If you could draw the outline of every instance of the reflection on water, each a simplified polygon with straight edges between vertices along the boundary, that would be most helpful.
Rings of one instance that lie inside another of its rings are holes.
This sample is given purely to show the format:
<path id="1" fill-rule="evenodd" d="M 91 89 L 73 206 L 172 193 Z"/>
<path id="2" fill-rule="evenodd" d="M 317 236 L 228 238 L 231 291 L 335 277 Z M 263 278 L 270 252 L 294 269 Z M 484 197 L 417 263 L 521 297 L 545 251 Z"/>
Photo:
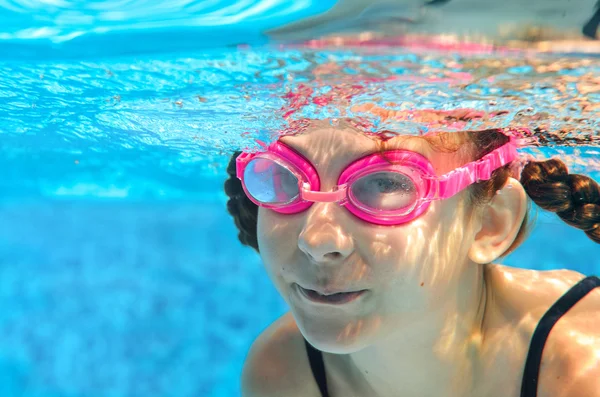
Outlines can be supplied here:
<path id="1" fill-rule="evenodd" d="M 389 130 L 417 134 L 433 130 L 476 129 L 520 125 L 534 130 L 537 141 L 531 152 L 545 151 L 547 146 L 564 151 L 576 145 L 584 154 L 566 159 L 575 172 L 592 172 L 600 169 L 597 158 L 585 149 L 598 144 L 600 97 L 600 58 L 515 52 L 479 45 L 454 53 L 435 51 L 423 44 L 409 48 L 377 41 L 337 47 L 325 40 L 295 46 L 245 48 L 188 53 L 175 56 L 136 57 L 70 62 L 3 63 L 0 74 L 2 156 L 0 162 L 5 172 L 1 187 L 6 197 L 23 195 L 64 196 L 196 198 L 208 194 L 196 176 L 222 169 L 228 152 L 254 144 L 253 139 L 271 140 L 293 120 L 351 117 L 369 124 L 374 131 Z M 436 114 L 434 119 L 417 116 L 423 110 Z"/>
<path id="2" fill-rule="evenodd" d="M 391 35 L 417 33 L 430 35 L 435 34 L 451 35 L 478 40 L 491 39 L 497 42 L 511 40 L 537 41 L 542 40 L 579 40 L 596 38 L 600 14 L 595 0 L 549 1 L 530 2 L 521 0 L 499 1 L 487 0 L 444 0 L 422 1 L 408 0 L 391 2 L 384 0 L 340 0 L 328 11 L 273 29 L 269 33 L 279 39 L 315 38 L 320 35 L 345 32 L 363 33 L 368 31 L 382 35 Z"/>
<path id="3" fill-rule="evenodd" d="M 57 43 L 68 41 L 84 35 L 102 34 L 115 31 L 126 31 L 130 33 L 143 30 L 191 27 L 213 27 L 226 26 L 233 27 L 237 24 L 259 24 L 254 28 L 265 28 L 327 10 L 335 1 L 329 0 L 316 2 L 308 0 L 291 1 L 279 0 L 177 0 L 165 1 L 143 0 L 121 0 L 89 1 L 66 0 L 54 1 L 6 0 L 0 0 L 0 41 L 11 40 L 34 40 L 47 39 Z"/>

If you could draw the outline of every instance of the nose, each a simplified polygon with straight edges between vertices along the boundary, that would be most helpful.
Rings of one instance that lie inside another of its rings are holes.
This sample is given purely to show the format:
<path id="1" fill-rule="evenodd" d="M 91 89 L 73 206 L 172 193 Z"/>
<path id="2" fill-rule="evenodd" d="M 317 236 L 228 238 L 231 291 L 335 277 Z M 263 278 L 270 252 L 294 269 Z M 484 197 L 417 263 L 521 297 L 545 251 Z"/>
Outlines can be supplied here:
<path id="1" fill-rule="evenodd" d="M 307 216 L 303 227 L 298 239 L 298 243 L 299 249 L 307 255 L 314 263 L 321 264 L 331 264 L 344 261 L 354 250 L 354 244 L 352 236 L 344 226 L 344 222 L 339 222 L 337 218 L 347 216 L 347 214 L 340 214 L 345 210 L 336 203 L 314 203 L 307 211 Z"/>

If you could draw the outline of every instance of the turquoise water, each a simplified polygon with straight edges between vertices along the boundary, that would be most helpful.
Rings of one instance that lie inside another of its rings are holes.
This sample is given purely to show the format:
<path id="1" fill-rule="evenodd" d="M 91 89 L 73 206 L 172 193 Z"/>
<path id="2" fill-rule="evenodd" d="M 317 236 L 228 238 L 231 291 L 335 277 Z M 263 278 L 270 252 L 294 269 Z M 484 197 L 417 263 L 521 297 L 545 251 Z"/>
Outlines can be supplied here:
<path id="1" fill-rule="evenodd" d="M 305 92 L 306 106 L 294 108 L 293 118 L 368 117 L 352 106 L 393 101 L 395 109 L 471 107 L 485 111 L 508 110 L 493 120 L 494 125 L 527 124 L 541 119 L 550 131 L 569 130 L 559 138 L 566 145 L 533 147 L 529 152 L 542 157 L 560 154 L 573 170 L 598 178 L 598 119 L 592 105 L 600 101 L 594 78 L 600 70 L 600 60 L 590 56 L 585 59 L 562 56 L 528 59 L 495 54 L 450 55 L 392 47 L 267 46 L 263 30 L 328 9 L 334 2 L 301 2 L 293 9 L 284 1 L 211 2 L 178 1 L 161 8 L 150 2 L 119 2 L 128 23 L 106 2 L 13 2 L 4 1 L 0 15 L 0 153 L 0 395 L 9 397 L 238 396 L 239 376 L 246 351 L 258 333 L 287 309 L 262 270 L 257 254 L 237 242 L 237 232 L 225 209 L 225 167 L 232 150 L 253 145 L 253 138 L 269 139 L 287 123 L 282 116 L 291 110 L 285 93 Z M 552 214 L 541 213 L 532 237 L 503 264 L 538 269 L 571 268 L 587 274 L 600 274 L 600 248 L 587 239 L 584 234 L 559 222 Z M 423 127 L 411 122 L 391 123 L 373 118 L 374 128 L 399 128 L 418 133 Z M 353 96 L 343 115 L 337 102 L 321 105 L 331 92 Z M 477 119 L 460 128 L 482 127 L 486 122 Z M 547 141 L 558 140 L 556 135 L 539 132 Z M 471 73 L 478 68 L 489 73 L 481 77 Z"/>

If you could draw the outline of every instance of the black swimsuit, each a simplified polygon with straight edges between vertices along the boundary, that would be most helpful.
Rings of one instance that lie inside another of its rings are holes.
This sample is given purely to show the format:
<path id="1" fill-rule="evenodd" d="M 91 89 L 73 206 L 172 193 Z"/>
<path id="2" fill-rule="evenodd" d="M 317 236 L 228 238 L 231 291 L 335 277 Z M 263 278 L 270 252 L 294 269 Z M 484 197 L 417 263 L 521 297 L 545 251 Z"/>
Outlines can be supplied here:
<path id="1" fill-rule="evenodd" d="M 537 397 L 537 386 L 543 349 L 546 341 L 552 328 L 563 315 L 595 288 L 600 286 L 600 278 L 594 276 L 590 276 L 582 280 L 575 285 L 553 304 L 542 317 L 531 338 L 530 346 L 525 366 L 520 397 Z M 323 397 L 329 397 L 322 352 L 316 349 L 305 340 L 305 343 L 312 372 Z"/>

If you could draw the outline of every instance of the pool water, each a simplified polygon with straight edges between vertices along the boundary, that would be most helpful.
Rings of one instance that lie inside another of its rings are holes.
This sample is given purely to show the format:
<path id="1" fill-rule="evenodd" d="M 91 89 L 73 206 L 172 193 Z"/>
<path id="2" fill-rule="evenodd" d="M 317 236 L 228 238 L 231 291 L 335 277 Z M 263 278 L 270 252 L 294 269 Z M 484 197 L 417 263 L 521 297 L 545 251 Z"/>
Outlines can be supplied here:
<path id="1" fill-rule="evenodd" d="M 525 151 L 539 158 L 560 155 L 573 171 L 600 179 L 599 141 L 600 59 L 592 55 L 502 53 L 484 46 L 469 52 L 443 53 L 429 48 L 400 46 L 397 42 L 347 43 L 340 47 L 324 41 L 290 45 L 269 45 L 262 31 L 328 9 L 332 2 L 300 2 L 291 10 L 284 1 L 213 2 L 214 8 L 192 1 L 170 2 L 172 9 L 153 8 L 151 2 L 123 2 L 124 12 L 137 22 L 127 26 L 101 2 L 81 3 L 76 13 L 68 2 L 44 2 L 44 10 L 28 3 L 4 2 L 0 15 L 6 30 L 0 34 L 0 150 L 0 396 L 13 397 L 238 396 L 240 371 L 249 346 L 260 331 L 287 309 L 265 274 L 258 255 L 238 242 L 236 229 L 226 210 L 226 197 L 222 189 L 229 157 L 235 149 L 256 147 L 255 139 L 269 140 L 298 119 L 362 118 L 374 131 L 388 128 L 419 134 L 430 128 L 410 118 L 387 120 L 367 111 L 375 106 L 396 110 L 472 108 L 495 116 L 435 126 L 442 131 L 518 124 L 536 126 L 537 143 Z M 600 247 L 550 214 L 541 211 L 533 235 L 504 264 L 541 270 L 567 268 L 587 274 L 600 274 Z M 52 17 L 64 23 L 46 27 Z M 218 11 L 239 4 L 227 14 Z M 171 16 L 157 22 L 160 12 Z"/>

